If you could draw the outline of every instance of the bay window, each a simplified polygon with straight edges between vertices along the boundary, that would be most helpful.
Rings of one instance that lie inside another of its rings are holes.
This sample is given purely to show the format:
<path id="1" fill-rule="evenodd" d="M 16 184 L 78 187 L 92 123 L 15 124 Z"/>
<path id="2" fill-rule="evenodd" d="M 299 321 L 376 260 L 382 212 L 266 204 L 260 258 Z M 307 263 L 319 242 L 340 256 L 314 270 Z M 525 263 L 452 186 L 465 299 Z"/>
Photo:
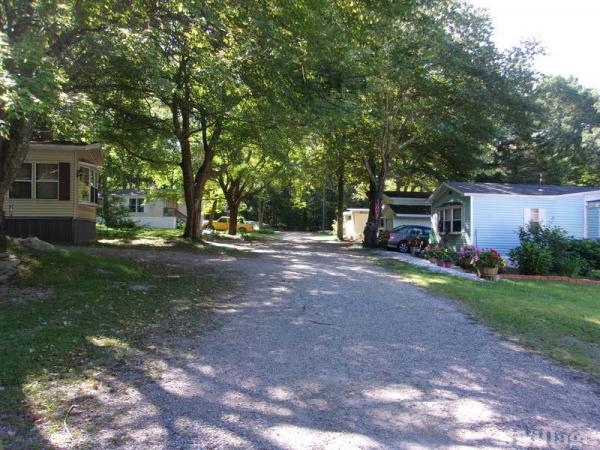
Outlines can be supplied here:
<path id="1" fill-rule="evenodd" d="M 462 232 L 462 207 L 453 207 L 443 208 L 438 210 L 438 232 L 445 234 L 458 234 Z"/>
<path id="2" fill-rule="evenodd" d="M 98 204 L 99 180 L 99 176 L 97 170 L 92 167 L 81 165 L 79 171 L 79 198 L 81 202 Z"/>
<path id="3" fill-rule="evenodd" d="M 35 167 L 36 177 L 35 193 L 37 199 L 58 199 L 59 195 L 59 164 L 41 163 L 36 163 Z"/>

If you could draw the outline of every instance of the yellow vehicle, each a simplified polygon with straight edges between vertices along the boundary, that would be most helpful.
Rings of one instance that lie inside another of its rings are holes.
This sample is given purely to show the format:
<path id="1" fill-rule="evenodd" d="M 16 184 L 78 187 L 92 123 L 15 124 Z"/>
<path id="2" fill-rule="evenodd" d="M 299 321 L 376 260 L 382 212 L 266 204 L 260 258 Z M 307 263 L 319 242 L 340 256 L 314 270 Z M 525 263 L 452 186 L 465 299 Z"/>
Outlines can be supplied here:
<path id="1" fill-rule="evenodd" d="M 213 220 L 212 225 L 212 229 L 219 231 L 228 231 L 230 218 L 226 216 L 222 216 L 217 220 Z M 246 223 L 244 218 L 239 217 L 237 225 L 237 231 L 241 233 L 249 233 L 254 231 L 254 227 L 251 223 Z M 206 226 L 207 229 L 211 229 L 210 221 Z"/>

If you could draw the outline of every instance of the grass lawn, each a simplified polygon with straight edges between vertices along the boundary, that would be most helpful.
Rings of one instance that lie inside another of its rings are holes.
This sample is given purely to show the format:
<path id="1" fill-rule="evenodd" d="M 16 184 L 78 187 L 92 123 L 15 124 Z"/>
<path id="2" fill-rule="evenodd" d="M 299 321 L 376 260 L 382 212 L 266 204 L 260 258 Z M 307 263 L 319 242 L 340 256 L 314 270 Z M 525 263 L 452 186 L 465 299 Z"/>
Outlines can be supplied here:
<path id="1" fill-rule="evenodd" d="M 39 429 L 61 430 L 71 401 L 65 393 L 69 388 L 82 385 L 95 386 L 98 374 L 109 372 L 125 362 L 136 351 L 147 351 L 148 337 L 185 334 L 193 330 L 198 333 L 199 320 L 209 312 L 212 295 L 217 292 L 218 277 L 204 269 L 200 277 L 165 265 L 101 257 L 79 252 L 58 251 L 49 253 L 21 253 L 25 268 L 10 285 L 0 288 L 0 422 L 0 448 L 47 448 L 51 446 L 38 433 Z"/>
<path id="2" fill-rule="evenodd" d="M 181 250 L 195 253 L 241 255 L 249 253 L 242 250 L 230 247 L 215 245 L 217 241 L 226 239 L 226 237 L 216 233 L 205 235 L 205 242 L 201 243 L 182 238 L 183 230 L 179 229 L 139 228 L 110 228 L 103 225 L 97 225 L 97 241 L 96 245 L 110 247 L 124 247 L 133 248 Z M 229 237 L 232 239 L 238 239 L 238 237 Z"/>
<path id="3" fill-rule="evenodd" d="M 378 264 L 396 273 L 408 281 L 428 289 L 437 294 L 456 299 L 468 306 L 469 310 L 506 336 L 517 339 L 523 344 L 567 365 L 587 371 L 595 380 L 600 381 L 600 286 L 554 282 L 543 282 L 516 280 L 504 280 L 494 283 L 485 283 L 434 273 L 396 260 L 386 259 L 378 259 Z"/>

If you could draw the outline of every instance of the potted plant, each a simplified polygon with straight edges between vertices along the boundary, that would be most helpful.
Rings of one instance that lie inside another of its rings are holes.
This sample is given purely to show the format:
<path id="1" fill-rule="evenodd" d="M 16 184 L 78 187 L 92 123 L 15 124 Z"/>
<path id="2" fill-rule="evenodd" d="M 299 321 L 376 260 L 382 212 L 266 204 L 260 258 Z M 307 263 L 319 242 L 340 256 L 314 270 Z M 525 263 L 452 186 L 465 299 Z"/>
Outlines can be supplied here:
<path id="1" fill-rule="evenodd" d="M 441 257 L 442 265 L 443 267 L 448 268 L 452 268 L 453 266 L 454 256 L 452 251 L 446 248 Z"/>
<path id="2" fill-rule="evenodd" d="M 467 271 L 472 271 L 475 267 L 479 258 L 481 251 L 477 246 L 467 245 L 461 248 L 457 256 L 457 260 L 459 267 Z"/>
<path id="3" fill-rule="evenodd" d="M 435 247 L 428 246 L 423 250 L 422 255 L 424 258 L 429 260 L 432 264 L 436 264 L 436 255 L 437 251 Z"/>
<path id="4" fill-rule="evenodd" d="M 481 252 L 478 257 L 477 266 L 481 276 L 488 277 L 495 277 L 498 273 L 499 268 L 505 265 L 507 263 L 496 250 L 492 249 L 488 249 Z"/>

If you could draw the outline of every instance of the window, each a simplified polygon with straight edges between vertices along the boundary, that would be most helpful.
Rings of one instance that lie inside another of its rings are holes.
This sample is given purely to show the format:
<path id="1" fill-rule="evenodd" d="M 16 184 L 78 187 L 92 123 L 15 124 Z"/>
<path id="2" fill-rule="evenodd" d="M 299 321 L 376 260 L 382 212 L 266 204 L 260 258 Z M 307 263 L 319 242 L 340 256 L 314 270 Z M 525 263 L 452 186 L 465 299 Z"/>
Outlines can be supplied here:
<path id="1" fill-rule="evenodd" d="M 453 215 L 452 220 L 452 232 L 461 232 L 462 230 L 462 209 L 460 208 L 455 208 L 451 210 Z"/>
<path id="2" fill-rule="evenodd" d="M 524 225 L 528 225 L 532 223 L 543 225 L 545 218 L 545 210 L 541 208 L 524 208 Z"/>
<path id="3" fill-rule="evenodd" d="M 462 233 L 462 207 L 451 207 L 449 208 L 445 208 L 438 210 L 438 233 Z"/>
<path id="4" fill-rule="evenodd" d="M 80 166 L 79 171 L 79 198 L 81 202 L 92 203 L 98 204 L 99 182 L 99 176 L 96 169 L 86 166 Z"/>
<path id="5" fill-rule="evenodd" d="M 59 164 L 36 163 L 35 167 L 36 177 L 36 188 L 35 190 L 37 199 L 58 199 L 59 177 Z"/>
<path id="6" fill-rule="evenodd" d="M 9 190 L 9 198 L 14 199 L 32 199 L 32 186 L 33 176 L 32 178 L 33 167 L 32 163 L 23 163 L 19 168 L 16 175 L 15 179 L 12 185 Z"/>
<path id="7" fill-rule="evenodd" d="M 130 198 L 129 201 L 129 210 L 130 212 L 139 213 L 143 213 L 144 211 L 144 199 L 142 198 Z"/>

